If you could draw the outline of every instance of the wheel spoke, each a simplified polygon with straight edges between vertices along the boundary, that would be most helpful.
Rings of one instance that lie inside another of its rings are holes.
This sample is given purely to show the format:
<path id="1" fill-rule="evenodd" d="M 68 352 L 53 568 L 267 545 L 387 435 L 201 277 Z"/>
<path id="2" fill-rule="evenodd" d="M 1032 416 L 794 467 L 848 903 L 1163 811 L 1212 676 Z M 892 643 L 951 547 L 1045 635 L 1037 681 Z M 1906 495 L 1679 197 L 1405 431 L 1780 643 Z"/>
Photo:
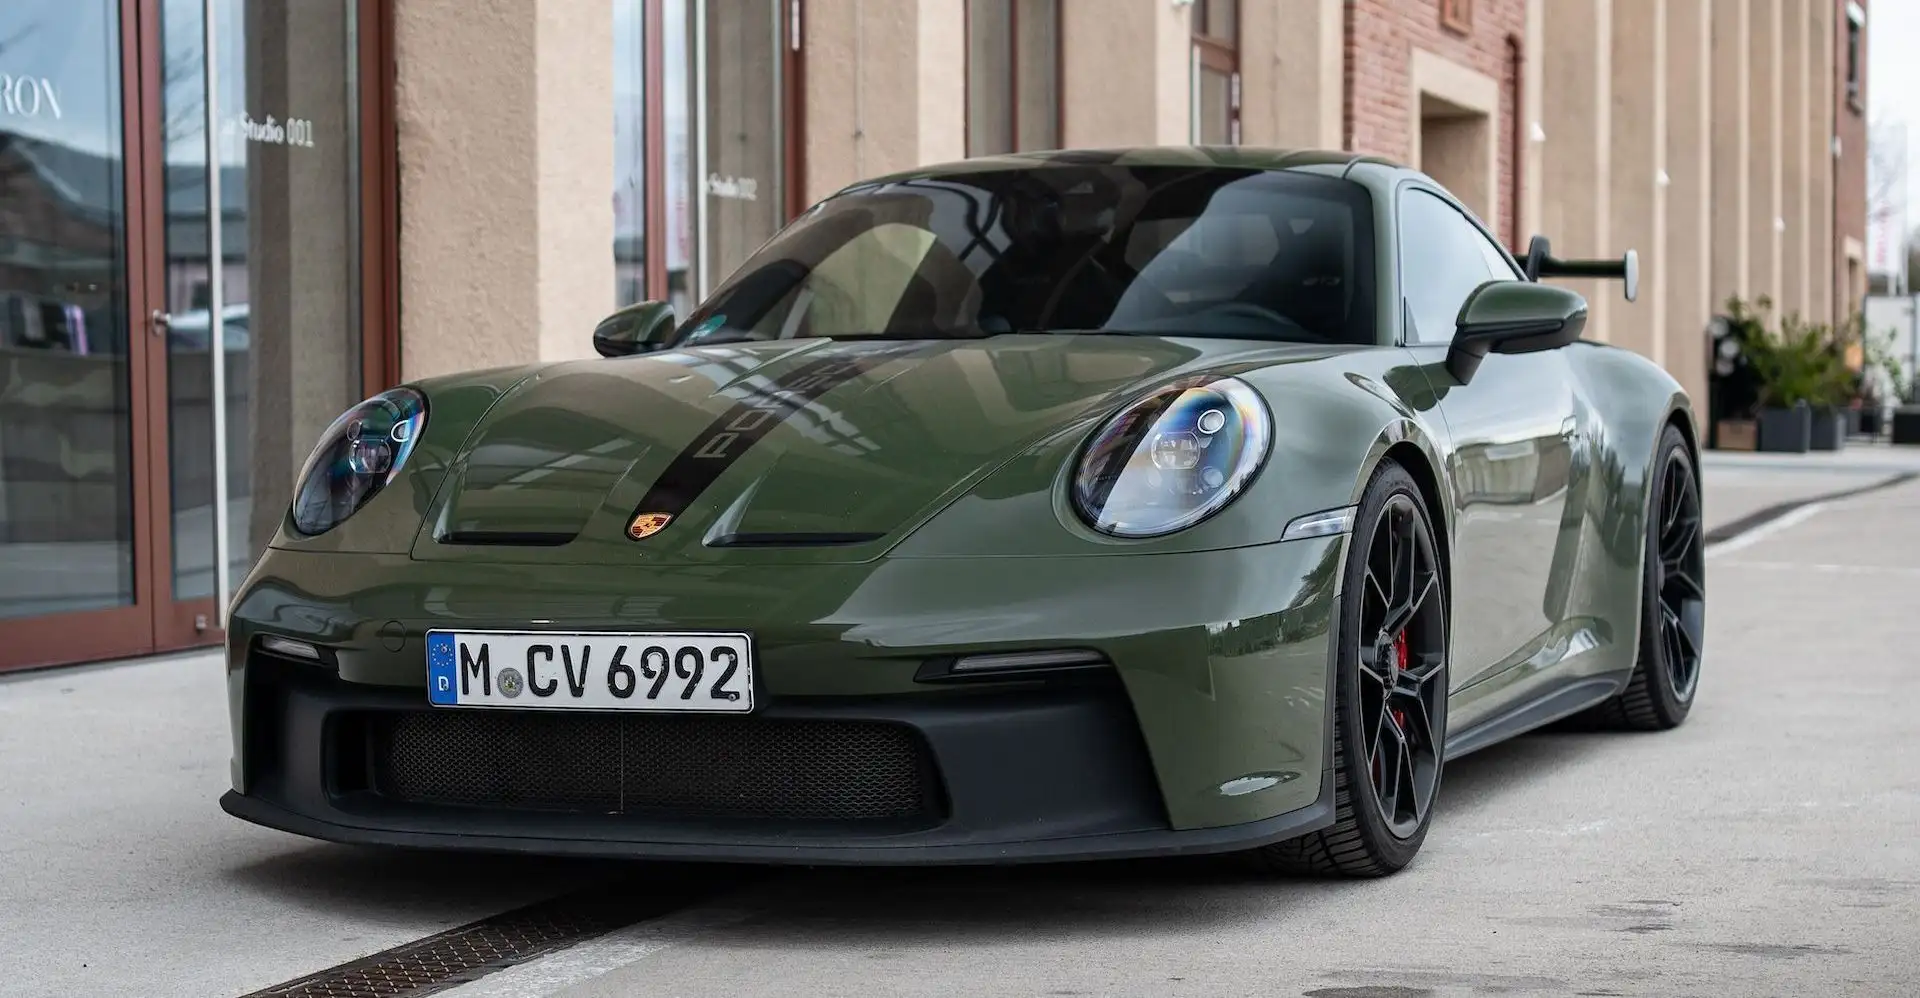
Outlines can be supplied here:
<path id="1" fill-rule="evenodd" d="M 1395 810 L 1389 817 L 1397 822 L 1400 803 L 1404 800 L 1411 805 L 1412 816 L 1417 820 L 1419 816 L 1416 782 L 1414 775 L 1414 759 L 1411 745 L 1403 737 L 1400 743 L 1398 766 L 1395 775 Z"/>
<path id="2" fill-rule="evenodd" d="M 1661 606 L 1660 636 L 1663 643 L 1663 650 L 1667 657 L 1669 669 L 1677 673 L 1686 663 L 1680 636 L 1681 629 L 1679 619 L 1670 609 Z"/>
<path id="3" fill-rule="evenodd" d="M 1410 696 L 1406 699 L 1406 733 L 1413 742 L 1430 749 L 1438 745 L 1438 739 L 1434 737 L 1434 733 L 1430 715 L 1424 698 L 1417 696 Z"/>
<path id="4" fill-rule="evenodd" d="M 1406 747 L 1390 724 L 1383 726 L 1382 749 L 1375 787 L 1382 812 L 1390 822 L 1396 819 L 1398 810 L 1399 781 L 1398 776 Z"/>
<path id="5" fill-rule="evenodd" d="M 1690 662 L 1699 658 L 1702 652 L 1701 643 L 1693 625 L 1684 614 L 1672 611 L 1666 611 L 1671 618 L 1671 626 L 1678 640 L 1682 644 Z"/>
<path id="6" fill-rule="evenodd" d="M 1442 675 L 1445 662 L 1444 653 L 1425 653 L 1410 656 L 1411 661 L 1405 673 L 1416 686 L 1423 687 Z"/>
<path id="7" fill-rule="evenodd" d="M 1370 679 L 1382 688 L 1383 694 L 1392 688 L 1394 667 L 1393 663 L 1383 663 L 1378 660 L 1378 652 L 1373 649 L 1363 648 L 1357 655 L 1362 677 Z"/>
<path id="8" fill-rule="evenodd" d="M 1370 774 L 1374 771 L 1380 761 L 1388 724 L 1386 698 L 1383 696 L 1380 709 L 1373 711 L 1365 711 L 1362 715 L 1364 730 L 1366 717 L 1370 715 L 1374 718 L 1370 737 L 1363 729 L 1363 737 L 1368 745 L 1367 760 Z"/>
<path id="9" fill-rule="evenodd" d="M 1367 586 L 1373 597 L 1377 599 L 1380 607 L 1380 620 L 1384 620 L 1391 609 L 1391 602 L 1376 573 L 1369 567 L 1365 574 Z M 1368 620 L 1363 603 L 1362 622 L 1363 630 Z"/>
<path id="10" fill-rule="evenodd" d="M 1661 558 L 1663 562 L 1673 562 L 1679 560 L 1689 553 L 1694 544 L 1698 534 L 1698 519 L 1689 514 L 1678 522 L 1663 530 L 1661 536 Z"/>
<path id="11" fill-rule="evenodd" d="M 1705 600 L 1704 587 L 1696 580 L 1688 569 L 1676 562 L 1671 568 L 1663 567 L 1664 582 L 1683 591 L 1683 599 Z"/>

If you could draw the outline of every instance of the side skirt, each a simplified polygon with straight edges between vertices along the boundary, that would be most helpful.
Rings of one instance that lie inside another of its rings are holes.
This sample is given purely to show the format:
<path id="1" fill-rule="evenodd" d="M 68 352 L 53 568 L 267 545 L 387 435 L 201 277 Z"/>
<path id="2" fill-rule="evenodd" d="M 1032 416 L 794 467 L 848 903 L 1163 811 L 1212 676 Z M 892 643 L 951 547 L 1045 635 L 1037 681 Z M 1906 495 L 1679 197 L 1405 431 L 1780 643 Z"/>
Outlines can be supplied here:
<path id="1" fill-rule="evenodd" d="M 1567 717 L 1603 701 L 1619 692 L 1630 677 L 1630 672 L 1617 675 L 1584 678 L 1556 688 L 1480 723 L 1472 728 L 1447 738 L 1445 758 L 1450 761 Z"/>

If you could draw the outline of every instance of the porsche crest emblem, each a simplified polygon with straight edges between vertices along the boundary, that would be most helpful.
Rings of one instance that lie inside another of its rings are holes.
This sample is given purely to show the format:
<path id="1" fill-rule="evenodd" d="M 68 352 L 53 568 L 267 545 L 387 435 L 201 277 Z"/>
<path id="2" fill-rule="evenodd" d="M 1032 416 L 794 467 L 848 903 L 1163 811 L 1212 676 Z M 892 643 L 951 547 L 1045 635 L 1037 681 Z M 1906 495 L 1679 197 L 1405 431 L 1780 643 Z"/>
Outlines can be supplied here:
<path id="1" fill-rule="evenodd" d="M 659 532 L 673 520 L 673 514 L 658 512 L 644 512 L 635 515 L 628 528 L 629 538 L 636 540 L 641 540 Z"/>

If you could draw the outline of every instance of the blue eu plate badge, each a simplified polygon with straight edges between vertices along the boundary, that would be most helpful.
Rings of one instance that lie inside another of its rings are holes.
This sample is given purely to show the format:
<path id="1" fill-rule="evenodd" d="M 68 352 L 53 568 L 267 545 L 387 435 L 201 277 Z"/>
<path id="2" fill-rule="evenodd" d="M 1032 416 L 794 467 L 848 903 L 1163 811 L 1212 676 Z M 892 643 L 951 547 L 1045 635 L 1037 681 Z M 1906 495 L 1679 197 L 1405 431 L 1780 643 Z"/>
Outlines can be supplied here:
<path id="1" fill-rule="evenodd" d="M 430 632 L 428 636 L 428 667 L 429 699 L 431 703 L 441 705 L 455 705 L 457 701 L 457 669 L 456 636 L 450 632 Z"/>

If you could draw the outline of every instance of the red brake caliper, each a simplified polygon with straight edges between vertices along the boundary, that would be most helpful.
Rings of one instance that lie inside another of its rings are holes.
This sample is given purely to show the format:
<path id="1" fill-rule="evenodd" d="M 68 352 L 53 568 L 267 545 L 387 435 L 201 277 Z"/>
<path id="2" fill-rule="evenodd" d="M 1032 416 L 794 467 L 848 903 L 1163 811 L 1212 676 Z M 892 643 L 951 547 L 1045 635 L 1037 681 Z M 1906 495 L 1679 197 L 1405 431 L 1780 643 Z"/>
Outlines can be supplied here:
<path id="1" fill-rule="evenodd" d="M 1403 629 L 1394 639 L 1393 644 L 1396 671 L 1403 671 L 1407 669 L 1409 664 L 1409 656 L 1406 633 Z M 1396 708 L 1393 712 L 1396 722 L 1404 735 L 1405 731 L 1405 711 Z"/>

